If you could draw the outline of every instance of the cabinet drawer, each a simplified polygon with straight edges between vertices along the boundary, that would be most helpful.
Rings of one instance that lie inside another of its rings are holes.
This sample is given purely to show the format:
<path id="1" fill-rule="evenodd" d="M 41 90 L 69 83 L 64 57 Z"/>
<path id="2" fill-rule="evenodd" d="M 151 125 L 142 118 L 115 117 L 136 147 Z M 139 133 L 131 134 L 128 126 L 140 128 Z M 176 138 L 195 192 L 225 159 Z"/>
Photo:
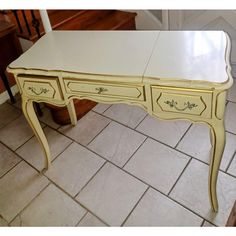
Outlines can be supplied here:
<path id="1" fill-rule="evenodd" d="M 211 118 L 212 96 L 212 92 L 210 91 L 192 89 L 178 88 L 156 87 L 152 87 L 153 112 L 157 112 L 179 113 L 197 116 L 201 116 L 207 118 Z"/>
<path id="2" fill-rule="evenodd" d="M 86 81 L 80 81 L 76 80 L 64 79 L 64 81 L 67 93 L 74 94 L 91 94 L 97 96 L 103 96 L 126 98 L 137 100 L 144 100 L 144 87 L 141 85 L 117 84 L 107 83 L 102 83 Z"/>
<path id="3" fill-rule="evenodd" d="M 24 77 L 18 76 L 18 80 L 20 85 L 22 89 L 23 94 L 29 97 L 40 98 L 56 99 L 59 100 L 61 99 L 61 95 L 58 84 L 58 80 L 57 77 L 38 77 L 34 76 L 30 77 L 31 76 Z"/>

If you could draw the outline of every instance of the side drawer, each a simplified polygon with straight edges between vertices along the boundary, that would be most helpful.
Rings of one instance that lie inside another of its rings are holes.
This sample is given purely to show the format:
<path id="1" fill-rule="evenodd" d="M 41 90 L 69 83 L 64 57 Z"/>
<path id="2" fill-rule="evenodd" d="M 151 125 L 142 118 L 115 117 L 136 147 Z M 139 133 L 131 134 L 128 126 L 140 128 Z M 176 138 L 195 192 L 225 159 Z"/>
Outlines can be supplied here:
<path id="1" fill-rule="evenodd" d="M 153 111 L 156 112 L 178 113 L 186 114 L 190 115 L 199 116 L 207 118 L 211 118 L 212 102 L 212 92 L 210 91 L 193 89 L 177 88 L 173 88 L 153 86 L 152 89 Z"/>
<path id="2" fill-rule="evenodd" d="M 19 83 L 21 87 L 23 94 L 29 97 L 40 98 L 45 98 L 52 99 L 61 100 L 61 93 L 59 88 L 58 79 L 57 77 L 53 77 L 27 76 L 20 76 L 19 74 L 18 79 Z"/>
<path id="3" fill-rule="evenodd" d="M 132 84 L 125 84 L 101 83 L 88 81 L 68 79 L 64 79 L 65 86 L 67 93 L 72 94 L 91 94 L 96 96 L 113 97 L 127 98 L 137 100 L 144 100 L 144 86 L 140 85 Z"/>

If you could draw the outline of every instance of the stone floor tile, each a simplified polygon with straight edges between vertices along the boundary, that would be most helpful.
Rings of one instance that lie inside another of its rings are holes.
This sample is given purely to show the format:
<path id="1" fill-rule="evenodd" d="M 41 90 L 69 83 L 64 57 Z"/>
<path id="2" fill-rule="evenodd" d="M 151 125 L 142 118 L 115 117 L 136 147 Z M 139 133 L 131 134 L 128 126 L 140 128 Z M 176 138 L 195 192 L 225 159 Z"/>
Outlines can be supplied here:
<path id="1" fill-rule="evenodd" d="M 69 125 L 61 127 L 59 130 L 67 136 L 73 139 L 83 145 L 87 145 L 91 140 L 109 124 L 110 120 L 92 111 L 88 113 L 83 117 L 79 120 L 76 126 L 73 126 Z"/>
<path id="2" fill-rule="evenodd" d="M 61 125 L 56 123 L 53 119 L 50 111 L 46 106 L 44 109 L 42 109 L 43 116 L 38 118 L 40 119 L 39 120 L 42 122 L 55 129 L 58 129 Z"/>
<path id="3" fill-rule="evenodd" d="M 153 138 L 171 146 L 174 147 L 179 141 L 190 125 L 190 122 L 184 121 L 162 121 L 156 118 L 149 116 L 147 116 L 139 125 L 136 129 L 137 130 Z"/>
<path id="4" fill-rule="evenodd" d="M 200 217 L 176 203 L 162 194 L 152 189 L 149 189 L 135 208 L 124 225 L 127 226 L 170 226 L 200 226 L 203 221 Z"/>
<path id="5" fill-rule="evenodd" d="M 89 148 L 118 166 L 122 167 L 125 163 L 132 155 L 142 143 L 146 137 L 143 135 L 137 132 L 119 124 L 115 122 L 111 122 L 92 142 L 88 145 Z"/>
<path id="6" fill-rule="evenodd" d="M 11 226 L 49 226 L 53 227 L 58 226 L 62 227 L 67 226 L 75 226 L 84 215 L 87 211 L 83 208 L 75 201 L 63 192 L 58 188 L 52 184 L 51 184 L 39 194 L 20 214 L 18 217 L 11 222 Z"/>
<path id="7" fill-rule="evenodd" d="M 236 103 L 229 102 L 226 107 L 225 118 L 225 124 L 226 130 L 235 134 L 236 134 L 236 124 L 235 120 L 236 114 Z"/>
<path id="8" fill-rule="evenodd" d="M 8 226 L 8 224 L 6 220 L 4 220 L 0 215 L 0 227 L 4 227 Z"/>
<path id="9" fill-rule="evenodd" d="M 106 223 L 112 226 L 120 226 L 147 188 L 147 186 L 140 181 L 129 175 L 118 168 L 111 164 L 107 163 L 96 175 L 83 190 L 79 194 L 76 199 L 80 202 Z"/>
<path id="10" fill-rule="evenodd" d="M 148 113 L 139 107 L 125 104 L 114 104 L 108 109 L 104 112 L 104 115 L 110 118 L 127 126 L 131 128 L 135 128 L 144 118 L 147 114 Z"/>
<path id="11" fill-rule="evenodd" d="M 105 162 L 102 158 L 91 152 L 80 145 L 75 143 L 73 143 L 61 154 L 58 157 L 53 163 L 51 167 L 45 174 L 57 184 L 66 191 L 74 197 L 81 189 Z"/>
<path id="12" fill-rule="evenodd" d="M 32 199 L 37 196 L 42 189 L 48 184 L 48 180 L 43 176 L 34 170 L 34 169 L 24 162 L 21 162 L 9 172 L 4 176 L 0 180 L 0 214 L 9 222 L 25 207 L 29 204 Z"/>
<path id="13" fill-rule="evenodd" d="M 34 135 L 32 130 L 28 123 L 23 115 L 21 115 L 21 116 L 4 127 L 5 128 L 0 129 L 0 141 L 1 141 L 6 145 L 13 150 L 15 150 L 18 148 L 28 140 Z M 42 125 L 43 128 L 46 125 Z"/>
<path id="14" fill-rule="evenodd" d="M 205 219 L 214 224 L 218 226 L 225 226 L 227 220 L 234 203 L 236 194 L 236 179 L 220 171 L 219 174 L 217 186 L 218 197 L 219 205 L 219 209 L 218 213 L 214 213 L 211 208 L 208 196 L 208 174 L 209 166 L 205 164 L 194 159 L 192 159 L 190 163 L 179 180 L 170 194 L 171 198 L 175 199 L 176 201 L 181 203 L 188 208 L 197 213 Z"/>
<path id="15" fill-rule="evenodd" d="M 2 176 L 13 167 L 22 160 L 17 156 L 17 155 L 2 144 L 0 142 L 0 177 Z"/>
<path id="16" fill-rule="evenodd" d="M 7 103 L 3 103 L 5 104 L 0 105 L 0 129 L 11 122 L 12 121 L 14 120 L 21 115 L 21 111 L 20 111 L 11 105 Z"/>
<path id="17" fill-rule="evenodd" d="M 112 104 L 108 104 L 98 103 L 92 110 L 96 112 L 101 114 L 108 109 L 111 105 Z"/>
<path id="18" fill-rule="evenodd" d="M 187 164 L 190 158 L 189 157 L 151 139 L 147 139 L 145 142 L 133 156 L 124 168 L 125 170 L 162 192 L 167 194 L 171 189 L 175 183 L 181 173 Z"/>
<path id="19" fill-rule="evenodd" d="M 236 177 L 236 155 L 235 155 L 227 171 L 227 173 L 228 173 Z"/>
<path id="20" fill-rule="evenodd" d="M 38 141 L 36 137 L 35 136 L 18 149 L 16 151 L 20 156 L 39 170 L 42 170 L 44 167 L 45 155 L 41 146 Z M 53 160 L 68 146 L 73 142 L 68 138 L 54 130 L 48 127 L 46 127 L 45 129 L 44 127 L 44 132 L 48 141 L 51 153 L 52 160 Z"/>
<path id="21" fill-rule="evenodd" d="M 207 125 L 201 124 L 194 124 L 188 131 L 177 147 L 177 149 L 190 155 L 204 162 L 209 163 L 210 161 L 211 153 L 210 132 L 210 131 Z M 236 135 L 234 135 L 230 133 L 226 133 L 226 143 L 224 153 L 223 155 L 221 164 L 220 169 L 224 171 L 226 170 L 236 150 Z"/>
<path id="22" fill-rule="evenodd" d="M 236 102 L 236 81 L 234 78 L 234 82 L 232 87 L 228 90 L 227 99 L 229 101 Z"/>
<path id="23" fill-rule="evenodd" d="M 90 213 L 88 212 L 84 218 L 82 219 L 78 225 L 80 227 L 104 227 L 107 225 L 105 224 L 96 217 Z"/>

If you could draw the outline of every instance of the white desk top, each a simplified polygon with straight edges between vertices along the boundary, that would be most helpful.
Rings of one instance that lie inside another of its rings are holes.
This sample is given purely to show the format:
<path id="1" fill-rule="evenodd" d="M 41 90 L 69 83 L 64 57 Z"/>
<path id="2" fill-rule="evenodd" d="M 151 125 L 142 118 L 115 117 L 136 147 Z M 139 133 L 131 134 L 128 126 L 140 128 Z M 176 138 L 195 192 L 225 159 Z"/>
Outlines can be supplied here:
<path id="1" fill-rule="evenodd" d="M 227 42 L 225 33 L 221 31 L 118 31 L 52 31 L 43 37 L 17 60 L 10 64 L 9 68 L 14 69 L 19 68 L 60 71 L 65 71 L 81 73 L 109 75 L 147 77 L 192 80 L 201 80 L 219 83 L 222 83 L 228 80 L 225 57 Z"/>
<path id="2" fill-rule="evenodd" d="M 159 36 L 149 63 L 145 72 L 144 76 L 164 78 L 171 78 L 191 80 L 202 80 L 219 83 L 227 81 L 228 77 L 226 69 L 226 65 L 225 58 L 227 41 L 225 33 L 221 31 L 167 31 L 165 32 L 161 32 Z"/>
<path id="3" fill-rule="evenodd" d="M 10 65 L 11 68 L 23 68 L 49 70 L 58 70 L 81 73 L 98 74 L 113 75 L 142 76 L 154 46 L 154 44 L 160 31 L 149 31 L 145 32 L 141 31 L 52 31 L 43 37 L 24 54 L 17 60 Z"/>

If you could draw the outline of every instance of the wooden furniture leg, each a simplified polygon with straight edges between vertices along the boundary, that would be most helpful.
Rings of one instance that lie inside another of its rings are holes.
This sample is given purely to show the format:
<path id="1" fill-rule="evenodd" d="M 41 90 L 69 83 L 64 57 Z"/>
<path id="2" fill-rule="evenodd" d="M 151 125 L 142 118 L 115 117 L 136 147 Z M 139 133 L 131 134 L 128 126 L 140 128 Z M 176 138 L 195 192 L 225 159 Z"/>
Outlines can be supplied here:
<path id="1" fill-rule="evenodd" d="M 75 109 L 74 105 L 73 100 L 70 100 L 69 105 L 68 103 L 67 107 L 69 114 L 71 122 L 71 124 L 75 126 L 77 123 L 77 118 Z"/>
<path id="2" fill-rule="evenodd" d="M 22 101 L 22 109 L 24 114 L 34 133 L 42 147 L 45 154 L 45 166 L 47 170 L 50 166 L 51 162 L 51 156 L 49 146 L 47 140 L 40 124 L 36 115 L 33 105 L 33 101 L 23 98 Z"/>
<path id="3" fill-rule="evenodd" d="M 216 188 L 218 173 L 223 153 L 225 145 L 225 132 L 224 121 L 222 120 L 218 120 L 211 126 L 212 140 L 212 155 L 210 164 L 209 177 L 209 195 L 212 208 L 216 213 L 218 210 L 217 190 Z"/>

